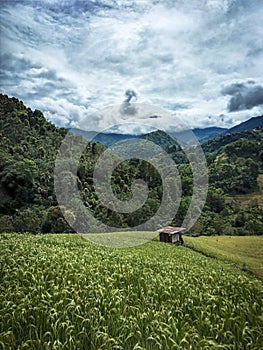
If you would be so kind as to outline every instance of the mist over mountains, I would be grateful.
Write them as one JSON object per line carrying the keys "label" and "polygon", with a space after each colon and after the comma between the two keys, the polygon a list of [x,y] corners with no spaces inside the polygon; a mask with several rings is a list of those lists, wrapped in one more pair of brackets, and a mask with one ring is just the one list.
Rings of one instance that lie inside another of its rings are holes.
{"label": "mist over mountains", "polygon": [[[176,132],[166,133],[170,136],[182,142],[189,144],[193,144],[197,141],[203,143],[218,137],[218,136],[226,134],[230,134],[248,130],[252,130],[263,125],[263,116],[259,116],[257,117],[253,117],[248,120],[237,125],[229,129],[225,128],[217,127],[197,128]],[[139,138],[144,137],[148,134],[131,134],[115,132],[104,132],[100,133],[95,131],[87,131],[75,128],[69,130],[74,134],[78,135],[82,135],[86,140],[98,142],[107,147],[117,142],[120,142],[129,139]],[[157,131],[152,131],[157,133],[158,133],[158,129]]]}

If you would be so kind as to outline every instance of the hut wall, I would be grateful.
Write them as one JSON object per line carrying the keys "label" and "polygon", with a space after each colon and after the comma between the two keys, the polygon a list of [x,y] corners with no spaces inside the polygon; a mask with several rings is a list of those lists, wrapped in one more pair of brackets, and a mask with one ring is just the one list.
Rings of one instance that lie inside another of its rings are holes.
{"label": "hut wall", "polygon": [[160,233],[160,241],[163,242],[171,242],[171,238],[170,238],[169,234],[165,233]]}
{"label": "hut wall", "polygon": [[180,239],[179,234],[175,234],[171,236],[172,238],[172,243],[175,243],[179,241]]}

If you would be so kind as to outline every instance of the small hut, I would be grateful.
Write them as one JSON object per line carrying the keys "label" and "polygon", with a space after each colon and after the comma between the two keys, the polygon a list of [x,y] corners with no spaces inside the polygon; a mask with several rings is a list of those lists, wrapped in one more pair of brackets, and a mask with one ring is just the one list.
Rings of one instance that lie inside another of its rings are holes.
{"label": "small hut", "polygon": [[186,230],[185,228],[179,227],[168,226],[158,230],[160,239],[160,242],[162,242],[180,245],[184,244],[184,242],[182,236],[182,235]]}

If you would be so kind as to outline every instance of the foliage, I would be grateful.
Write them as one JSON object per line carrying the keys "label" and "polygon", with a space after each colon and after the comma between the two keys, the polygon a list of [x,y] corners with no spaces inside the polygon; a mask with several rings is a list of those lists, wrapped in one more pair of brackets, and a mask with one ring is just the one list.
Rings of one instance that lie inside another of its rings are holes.
{"label": "foliage", "polygon": [[[72,230],[65,221],[58,207],[54,190],[54,178],[53,174],[56,155],[60,145],[68,156],[68,163],[75,166],[76,161],[73,157],[73,149],[75,144],[84,142],[86,147],[79,162],[77,174],[63,171],[65,167],[61,163],[61,175],[71,181],[76,181],[82,201],[94,217],[105,224],[123,229],[144,223],[156,213],[162,200],[163,192],[162,182],[158,171],[148,162],[138,159],[131,159],[120,163],[114,171],[111,178],[112,191],[117,198],[123,201],[132,200],[132,185],[135,179],[143,179],[147,184],[149,191],[148,197],[144,205],[132,214],[118,213],[104,206],[99,199],[95,191],[93,181],[93,171],[97,160],[106,148],[100,144],[93,142],[87,142],[79,135],[68,134],[71,143],[66,144],[63,140],[67,132],[65,129],[56,127],[47,121],[41,112],[37,110],[33,111],[16,98],[10,98],[0,94],[0,231],[39,232],[71,232]],[[262,213],[259,205],[255,205],[258,209],[243,208],[225,199],[229,196],[250,194],[259,190],[257,179],[259,173],[263,171],[263,154],[262,150],[263,128],[259,127],[255,130],[223,135],[202,145],[207,157],[209,176],[209,189],[206,204],[201,217],[193,228],[192,233],[211,235],[216,234],[262,234]],[[193,190],[193,178],[192,169],[182,148],[174,138],[159,130],[143,136],[144,138],[157,144],[170,154],[177,165],[182,185],[182,197],[179,209],[171,224],[181,225],[190,203]],[[162,222],[162,217],[156,217],[156,226]],[[186,146],[189,155],[192,151],[192,145]],[[77,221],[80,214],[70,213]],[[162,167],[167,167],[166,174],[170,171],[165,163]],[[169,177],[168,181],[175,182],[176,180]],[[98,231],[102,229],[93,227]]]}
{"label": "foliage", "polygon": [[209,175],[210,181],[214,187],[223,189],[225,193],[233,194],[242,193],[247,193],[258,190],[257,175],[258,177],[259,169],[258,164],[250,158],[246,159],[241,157],[239,157],[232,161],[227,158],[223,158],[219,159],[215,162],[209,168]]}
{"label": "foliage", "polygon": [[136,248],[126,249],[109,249],[97,246],[81,239],[78,235],[5,235],[0,236],[1,252],[0,261],[1,271],[0,345],[4,349],[97,349],[193,349],[197,350],[212,349],[260,349],[262,344],[262,307],[263,293],[262,282],[237,269],[216,260],[211,259],[184,247],[177,247],[157,242],[152,242]]}
{"label": "foliage", "polygon": [[0,147],[1,151],[0,174],[0,191],[1,195],[0,206],[1,211],[8,215],[14,215],[17,210],[31,207],[36,204],[48,207],[55,199],[53,187],[53,175],[54,162],[57,151],[61,141],[66,134],[66,130],[57,128],[46,120],[41,112],[37,110],[33,111],[29,108],[25,107],[22,102],[15,98],[9,98],[5,95],[0,95]]}
{"label": "foliage", "polygon": [[211,154],[209,153],[218,154],[222,151],[223,147],[233,142],[237,141],[241,139],[246,140],[250,140],[257,143],[257,142],[262,143],[263,135],[263,126],[260,126],[252,130],[239,132],[237,133],[223,134],[218,137],[203,144],[202,146],[206,155]]}

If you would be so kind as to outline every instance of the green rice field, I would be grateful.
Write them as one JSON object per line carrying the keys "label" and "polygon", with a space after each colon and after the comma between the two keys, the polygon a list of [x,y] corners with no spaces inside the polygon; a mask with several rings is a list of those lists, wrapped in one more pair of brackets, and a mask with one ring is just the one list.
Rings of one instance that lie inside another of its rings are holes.
{"label": "green rice field", "polygon": [[263,236],[213,236],[209,237],[203,236],[198,237],[184,237],[187,246],[208,256],[214,257],[229,263],[231,263],[244,270],[249,271],[263,279]]}
{"label": "green rice field", "polygon": [[179,349],[204,350],[208,349],[237,350],[262,349],[262,334],[263,318],[262,314],[263,286],[261,280],[217,259],[212,259],[186,247],[171,245],[154,241],[132,248],[108,248],[94,244],[77,235],[52,235],[0,234],[0,349],[53,349],[81,349],[85,350],[138,349]]}

